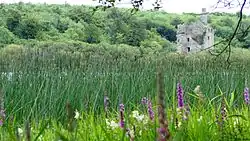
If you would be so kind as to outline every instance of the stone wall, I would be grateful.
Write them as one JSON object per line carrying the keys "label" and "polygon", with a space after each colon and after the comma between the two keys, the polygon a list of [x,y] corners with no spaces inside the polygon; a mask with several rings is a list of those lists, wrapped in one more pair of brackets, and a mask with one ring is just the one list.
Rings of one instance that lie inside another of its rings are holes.
{"label": "stone wall", "polygon": [[214,43],[214,31],[208,24],[207,26],[208,13],[207,13],[205,8],[202,8],[202,12],[200,17],[200,21],[195,22],[193,23],[178,25],[177,36],[178,52],[187,53],[197,52],[201,50],[211,48],[212,50]]}
{"label": "stone wall", "polygon": [[212,46],[214,43],[214,32],[213,30],[210,26],[206,25],[199,21],[194,23],[188,24],[179,25],[178,28],[177,33],[177,37],[178,51],[181,52],[187,53],[188,52],[197,52],[203,49],[205,49]]}

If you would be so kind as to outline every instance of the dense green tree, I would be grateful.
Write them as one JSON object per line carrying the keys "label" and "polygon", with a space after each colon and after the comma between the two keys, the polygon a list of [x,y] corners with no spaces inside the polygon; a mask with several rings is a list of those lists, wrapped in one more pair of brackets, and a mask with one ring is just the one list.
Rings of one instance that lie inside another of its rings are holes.
{"label": "dense green tree", "polygon": [[245,20],[241,22],[239,29],[236,36],[237,41],[241,43],[239,44],[237,45],[244,48],[249,48],[250,46],[250,33],[249,35],[250,29],[250,21]]}
{"label": "dense green tree", "polygon": [[14,43],[15,37],[15,35],[6,28],[2,26],[0,28],[0,44],[10,44]]}
{"label": "dense green tree", "polygon": [[42,30],[42,24],[40,23],[39,22],[38,18],[34,15],[28,15],[24,17],[23,17],[20,22],[15,29],[14,32],[16,35],[23,39],[35,39],[37,34],[38,34],[38,32]]}
{"label": "dense green tree", "polygon": [[107,15],[108,20],[109,18],[109,23],[108,21],[105,27],[106,32],[110,40],[110,43],[113,44],[122,43],[126,34],[128,29],[128,25],[126,23],[128,19],[125,18],[120,11],[113,7]]}
{"label": "dense green tree", "polygon": [[172,42],[176,41],[177,39],[176,35],[176,31],[175,31],[172,29],[168,28],[164,26],[161,26],[157,28],[156,31],[164,38]]}
{"label": "dense green tree", "polygon": [[176,27],[180,24],[183,24],[184,22],[179,18],[181,17],[174,17],[170,23],[170,24],[176,28],[178,28]]}
{"label": "dense green tree", "polygon": [[84,34],[85,32],[84,37],[84,41],[88,43],[99,43],[101,42],[101,38],[102,34],[101,31],[96,25],[92,24],[85,24],[85,27]]}
{"label": "dense green tree", "polygon": [[219,26],[223,26],[232,27],[234,24],[235,23],[232,18],[226,17],[221,18],[219,21],[218,20],[216,24]]}
{"label": "dense green tree", "polygon": [[91,23],[92,21],[93,12],[92,12],[91,8],[84,6],[77,6],[69,10],[68,16],[73,20],[73,21],[78,22],[81,20],[82,20],[87,23]]}
{"label": "dense green tree", "polygon": [[7,10],[9,11],[9,15],[6,22],[8,28],[11,32],[15,32],[14,31],[18,25],[19,25],[21,20],[21,16],[22,16],[20,11],[18,10],[12,9]]}
{"label": "dense green tree", "polygon": [[194,17],[191,17],[187,19],[187,23],[192,23],[197,21],[198,20]]}
{"label": "dense green tree", "polygon": [[56,21],[55,26],[57,30],[61,33],[63,33],[68,29],[69,23],[67,19],[58,18],[57,20],[56,18]]}
{"label": "dense green tree", "polygon": [[158,23],[157,23],[152,20],[148,19],[144,19],[143,21],[146,25],[146,29],[149,30],[153,29],[151,28],[156,28],[162,25]]}
{"label": "dense green tree", "polygon": [[240,25],[238,33],[236,37],[240,42],[244,42],[245,41],[247,36],[249,35],[250,27],[250,21],[242,21]]}
{"label": "dense green tree", "polygon": [[86,40],[85,37],[85,27],[80,23],[76,23],[74,24],[69,26],[69,28],[65,31],[64,36],[67,40],[68,39],[80,41],[84,42]]}
{"label": "dense green tree", "polygon": [[146,39],[147,34],[146,30],[145,26],[146,27],[144,23],[140,21],[133,20],[133,22],[132,20],[129,26],[129,30],[127,34],[125,36],[125,42],[130,45],[135,46],[140,46],[140,42]]}

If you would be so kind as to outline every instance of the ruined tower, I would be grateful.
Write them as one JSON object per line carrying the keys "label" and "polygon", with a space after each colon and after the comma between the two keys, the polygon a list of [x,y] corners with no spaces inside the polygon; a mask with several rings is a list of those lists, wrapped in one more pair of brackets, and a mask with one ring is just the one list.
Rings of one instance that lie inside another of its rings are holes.
{"label": "ruined tower", "polygon": [[200,15],[200,21],[205,24],[209,23],[208,22],[208,12],[206,12],[206,8],[202,8],[202,13]]}
{"label": "ruined tower", "polygon": [[214,43],[214,31],[212,27],[208,25],[208,13],[205,8],[202,8],[202,12],[200,15],[200,20],[192,23],[186,24],[178,25],[177,34],[177,41],[178,49],[177,47],[178,52],[183,53],[193,53],[198,52],[205,49],[210,49],[214,48],[212,47]]}

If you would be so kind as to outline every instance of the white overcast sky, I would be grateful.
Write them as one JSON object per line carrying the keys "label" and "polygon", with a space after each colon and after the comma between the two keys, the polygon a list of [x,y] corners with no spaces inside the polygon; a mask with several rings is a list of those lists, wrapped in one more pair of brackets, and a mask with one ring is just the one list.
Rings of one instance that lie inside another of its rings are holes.
{"label": "white overcast sky", "polygon": [[[240,7],[234,8],[236,9],[221,8],[214,10],[213,10],[212,6],[216,4],[218,0],[162,0],[163,4],[163,9],[168,12],[173,13],[192,12],[196,13],[200,13],[201,12],[201,8],[207,8],[208,13],[209,12],[216,11],[231,12],[235,12],[239,11]],[[49,4],[63,4],[66,2],[65,1],[70,4],[79,4],[94,5],[96,4],[98,0],[94,1],[90,0],[0,0],[1,2],[8,3],[15,3],[21,1],[27,3],[25,2],[38,3],[43,3],[45,2]],[[146,9],[148,9],[152,8],[152,2],[155,0],[144,0],[144,6],[142,6]],[[122,0],[122,3],[124,4],[121,4],[117,7],[127,7],[132,6],[128,3],[130,3],[130,0]],[[242,11],[246,14],[250,14],[250,9],[248,8],[247,8]],[[234,0],[236,1],[238,0]]]}

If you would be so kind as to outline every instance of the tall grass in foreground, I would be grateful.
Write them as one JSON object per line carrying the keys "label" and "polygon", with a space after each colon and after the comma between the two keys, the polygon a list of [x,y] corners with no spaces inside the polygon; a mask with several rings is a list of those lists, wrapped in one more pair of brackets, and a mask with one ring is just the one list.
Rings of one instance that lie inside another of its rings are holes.
{"label": "tall grass in foreground", "polygon": [[[72,108],[71,104],[67,103],[67,111],[64,112],[68,119],[65,123],[59,122],[52,118],[44,118],[37,121],[34,117],[31,123],[31,128],[28,128],[30,132],[28,136],[33,140],[81,140],[85,141],[94,140],[131,140],[131,136],[133,140],[155,140],[157,137],[158,127],[160,127],[161,123],[157,121],[158,115],[151,121],[150,115],[147,115],[147,108],[140,102],[132,104],[136,107],[132,110],[128,109],[131,103],[125,104],[122,111],[124,112],[124,125],[120,127],[120,117],[119,110],[108,111],[108,118],[103,111],[98,114],[81,110],[76,110]],[[217,97],[211,98],[205,97],[203,103],[199,103],[200,101],[199,96],[193,92],[184,92],[185,98],[183,103],[190,104],[189,113],[186,118],[183,118],[183,114],[178,111],[177,98],[178,92],[173,89],[172,106],[166,106],[166,116],[168,123],[168,127],[171,134],[171,140],[212,140],[216,141],[223,140],[249,140],[250,127],[250,123],[248,119],[250,116],[249,109],[249,105],[242,101],[240,108],[234,108],[234,103],[235,99],[232,94],[229,100],[224,99],[224,94],[222,91]],[[21,124],[13,124],[9,119],[0,129],[0,140],[14,140],[18,137],[14,133],[17,133],[20,140],[24,140],[27,136],[27,125]],[[188,97],[195,97],[194,101],[191,101],[197,105],[192,105],[188,100],[187,102]],[[153,104],[153,111],[157,112],[158,105]],[[219,104],[211,104],[216,100]],[[244,96],[242,92],[241,94],[242,98]],[[223,110],[225,114],[220,113]]]}

